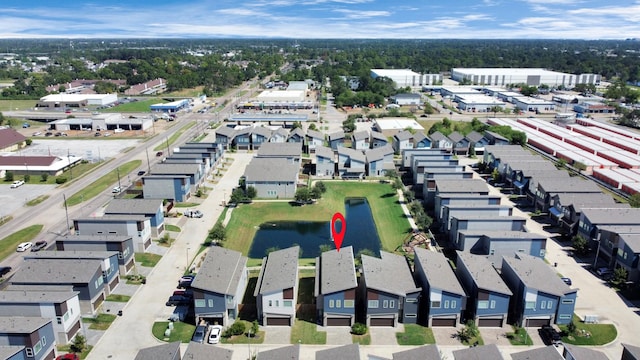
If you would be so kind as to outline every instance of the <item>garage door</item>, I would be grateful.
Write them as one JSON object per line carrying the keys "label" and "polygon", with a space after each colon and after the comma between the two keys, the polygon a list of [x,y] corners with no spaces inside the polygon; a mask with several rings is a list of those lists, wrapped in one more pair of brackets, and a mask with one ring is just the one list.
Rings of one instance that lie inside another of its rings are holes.
{"label": "garage door", "polygon": [[371,318],[370,321],[370,326],[389,326],[393,327],[394,325],[394,319],[392,318]]}
{"label": "garage door", "polygon": [[290,326],[290,322],[289,318],[267,318],[267,320],[266,322],[268,326]]}
{"label": "garage door", "polygon": [[527,319],[527,327],[541,327],[545,325],[550,325],[550,319]]}
{"label": "garage door", "polygon": [[456,325],[456,318],[446,319],[437,318],[433,318],[432,321],[432,326],[435,327],[455,327]]}
{"label": "garage door", "polygon": [[351,319],[349,318],[327,318],[327,326],[351,326]]}
{"label": "garage door", "polygon": [[479,319],[478,324],[479,327],[502,327],[502,324],[503,320],[501,319],[481,319],[483,318]]}

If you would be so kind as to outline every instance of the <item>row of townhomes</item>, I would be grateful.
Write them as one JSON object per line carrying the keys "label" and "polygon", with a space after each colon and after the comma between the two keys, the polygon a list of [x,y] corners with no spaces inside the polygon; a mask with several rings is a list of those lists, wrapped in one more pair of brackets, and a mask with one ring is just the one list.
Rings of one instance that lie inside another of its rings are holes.
{"label": "row of townhomes", "polygon": [[[180,342],[174,342],[140,349],[134,360],[170,360],[193,359],[208,359],[231,360],[233,356],[233,350],[221,348],[195,342],[190,342],[182,356],[180,354]],[[510,354],[509,360],[530,360],[534,359],[553,360],[608,360],[607,356],[600,351],[566,344],[561,354],[554,346],[541,347],[531,350],[526,350]],[[392,353],[391,358],[369,354],[367,359],[376,360],[440,360],[444,359],[437,345],[427,345]],[[476,360],[480,359],[493,360],[506,360],[494,343],[490,345],[478,346],[452,351],[453,360]],[[360,345],[356,343],[315,351],[315,360],[361,360]],[[255,357],[264,360],[298,360],[303,359],[300,353],[300,345],[292,345],[261,351]],[[640,347],[624,344],[624,351],[621,360],[634,360],[639,359]]]}
{"label": "row of townhomes", "polygon": [[[164,233],[164,219],[167,209],[163,202],[183,201],[193,195],[202,181],[219,163],[223,153],[223,148],[212,143],[187,143],[179,148],[162,162],[151,168],[140,181],[143,189],[142,198],[126,199],[121,196],[126,190],[119,194],[104,207],[99,216],[75,218],[73,222],[71,234],[58,236],[47,250],[26,254],[22,265],[9,280],[0,294],[0,343],[12,346],[0,346],[0,358],[11,359],[54,359],[55,344],[67,344],[83,329],[81,316],[94,316],[108,295],[112,293],[125,275],[130,274],[135,265],[134,252],[146,252],[153,238],[159,238]],[[226,311],[220,311],[219,317]]]}

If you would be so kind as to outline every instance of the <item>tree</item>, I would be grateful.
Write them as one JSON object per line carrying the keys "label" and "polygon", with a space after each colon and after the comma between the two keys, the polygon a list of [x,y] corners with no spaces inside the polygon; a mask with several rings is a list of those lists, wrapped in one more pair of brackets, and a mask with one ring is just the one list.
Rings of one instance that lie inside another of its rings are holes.
{"label": "tree", "polygon": [[5,177],[5,181],[10,182],[14,181],[14,176],[13,172],[7,171],[6,170]]}
{"label": "tree", "polygon": [[575,252],[581,255],[587,254],[589,250],[588,244],[587,240],[583,237],[579,235],[577,235],[572,238],[572,245],[574,249]]}
{"label": "tree", "polygon": [[291,130],[293,130],[297,128],[302,128],[302,126],[301,122],[297,121],[295,121],[292,123]]}
{"label": "tree", "polygon": [[24,177],[24,182],[27,183],[30,181],[30,176],[29,174],[25,174]]}
{"label": "tree", "polygon": [[626,284],[628,278],[628,274],[627,270],[621,267],[616,267],[618,268],[615,268],[612,276],[610,280],[610,284],[619,289],[624,287]]}
{"label": "tree", "polygon": [[494,118],[498,112],[502,112],[503,111],[503,107],[499,106],[495,105],[497,106],[493,106],[488,110],[494,113]]}
{"label": "tree", "polygon": [[317,127],[315,123],[311,123],[308,128],[310,130],[312,130],[317,131]]}
{"label": "tree", "polygon": [[325,193],[326,191],[326,185],[321,181],[317,181],[314,186],[314,187],[319,189],[321,193]]}
{"label": "tree", "polygon": [[226,229],[222,223],[218,221],[210,231],[208,236],[211,240],[224,241],[226,238]]}
{"label": "tree", "polygon": [[629,204],[631,207],[638,208],[640,207],[640,193],[636,193],[636,194],[631,195],[629,199]]}
{"label": "tree", "polygon": [[28,137],[25,141],[25,144],[28,146],[32,144],[33,140],[29,138]]}
{"label": "tree", "polygon": [[250,199],[253,199],[257,197],[257,190],[256,188],[252,186],[248,186],[246,190],[246,197]]}
{"label": "tree", "polygon": [[331,245],[327,244],[321,244],[319,247],[319,249],[321,253],[326,252],[332,250],[332,249]]}
{"label": "tree", "polygon": [[70,350],[75,353],[80,353],[84,351],[86,347],[86,339],[83,335],[79,334],[78,333],[75,337],[73,342],[70,347]]}
{"label": "tree", "polygon": [[308,203],[311,199],[311,193],[308,187],[302,187],[297,189],[295,194],[294,197],[295,201],[299,203]]}
{"label": "tree", "polygon": [[47,173],[42,173],[41,176],[41,182],[47,182],[47,181],[49,174]]}
{"label": "tree", "polygon": [[240,188],[237,188],[233,190],[230,200],[231,203],[239,203],[243,201],[245,197],[245,195],[244,191]]}
{"label": "tree", "polygon": [[311,194],[310,192],[311,198],[316,199],[320,199],[322,196],[322,191],[316,186],[314,186],[311,190]]}

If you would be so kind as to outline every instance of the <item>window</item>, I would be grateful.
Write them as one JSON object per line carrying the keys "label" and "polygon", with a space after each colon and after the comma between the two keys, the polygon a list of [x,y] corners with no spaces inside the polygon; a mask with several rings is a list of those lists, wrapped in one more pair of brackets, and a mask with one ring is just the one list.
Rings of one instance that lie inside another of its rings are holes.
{"label": "window", "polygon": [[407,298],[406,301],[408,303],[417,303],[417,298]]}
{"label": "window", "polygon": [[389,307],[393,309],[395,308],[395,302],[394,300],[390,300],[389,303]]}
{"label": "window", "polygon": [[546,309],[546,301],[542,301],[541,304],[540,308],[542,309]]}
{"label": "window", "polygon": [[494,249],[490,249],[490,255],[494,255],[495,254],[495,250]]}
{"label": "window", "polygon": [[368,308],[378,308],[379,306],[379,300],[368,300]]}
{"label": "window", "polygon": [[496,302],[495,300],[491,300],[490,303],[490,307],[491,309],[495,309],[496,307]]}
{"label": "window", "polygon": [[535,310],[536,308],[536,302],[534,301],[527,301],[525,304],[525,309],[531,309]]}
{"label": "window", "polygon": [[212,307],[214,306],[214,302],[213,299],[208,299],[208,307]]}
{"label": "window", "polygon": [[547,309],[553,309],[553,301],[549,300],[547,302]]}
{"label": "window", "polygon": [[444,303],[444,307],[445,309],[449,309],[449,304],[450,304],[449,300],[445,300]]}
{"label": "window", "polygon": [[279,307],[279,300],[275,300],[275,306],[278,307]]}
{"label": "window", "polygon": [[41,340],[42,344],[42,346],[46,346],[47,342],[46,341],[46,336],[43,336]]}
{"label": "window", "polygon": [[455,300],[451,300],[451,307],[452,309],[456,309],[457,307],[457,301]]}
{"label": "window", "polygon": [[336,300],[336,308],[341,308],[342,306],[342,301],[340,300]]}
{"label": "window", "polygon": [[58,317],[56,318],[57,324],[62,324],[62,319],[61,317]]}
{"label": "window", "polygon": [[335,307],[335,303],[334,300],[329,300],[329,308],[333,308]]}
{"label": "window", "polygon": [[388,308],[388,300],[383,300],[383,308]]}
{"label": "window", "polygon": [[566,314],[564,315],[559,315],[559,319],[571,319],[571,315]]}
{"label": "window", "polygon": [[441,301],[431,301],[431,308],[440,308],[441,306]]}
{"label": "window", "polygon": [[489,301],[487,300],[481,300],[483,301],[478,301],[478,309],[488,309],[489,305]]}
{"label": "window", "polygon": [[273,306],[272,300],[269,300],[268,303],[269,308],[270,307]]}
{"label": "window", "polygon": [[354,308],[354,300],[344,300],[344,308]]}
{"label": "window", "polygon": [[562,304],[573,304],[574,302],[574,300],[572,299],[562,299]]}
{"label": "window", "polygon": [[196,299],[194,302],[194,306],[197,307],[201,308],[206,306],[206,303],[204,299]]}
{"label": "window", "polygon": [[293,304],[292,300],[283,300],[283,306],[286,307],[292,307],[293,305]]}
{"label": "window", "polygon": [[408,318],[416,318],[417,316],[417,314],[405,314],[405,317]]}
{"label": "window", "polygon": [[25,348],[25,352],[27,357],[34,357],[33,350],[32,348]]}

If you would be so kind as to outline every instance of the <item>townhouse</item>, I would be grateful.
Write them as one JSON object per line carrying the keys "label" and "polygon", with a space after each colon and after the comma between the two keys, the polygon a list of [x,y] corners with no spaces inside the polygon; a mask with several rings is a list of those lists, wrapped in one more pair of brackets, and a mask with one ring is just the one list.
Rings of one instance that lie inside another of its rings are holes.
{"label": "townhouse", "polygon": [[164,231],[164,208],[162,199],[112,199],[105,209],[104,214],[107,215],[128,215],[126,216],[140,215],[144,216],[150,220],[151,230],[151,237],[159,237]]}
{"label": "townhouse", "polygon": [[6,317],[0,317],[0,343],[16,347],[21,347],[22,351],[16,351],[10,348],[10,352],[15,354],[15,359],[49,360],[54,359],[56,344],[52,320],[47,318],[37,317],[8,316]]}
{"label": "townhouse", "polygon": [[340,248],[340,251],[336,250],[325,251],[317,258],[315,263],[317,264],[314,293],[316,298],[316,303],[317,315],[321,322],[322,326],[350,326],[354,324],[356,311],[355,307],[356,301],[357,279],[355,269],[354,256],[352,246]]}
{"label": "townhouse", "polygon": [[264,258],[254,293],[257,303],[258,318],[263,325],[277,325],[292,326],[295,320],[296,308],[296,301],[298,294],[298,258],[300,249],[299,245],[285,249],[274,251]]}

